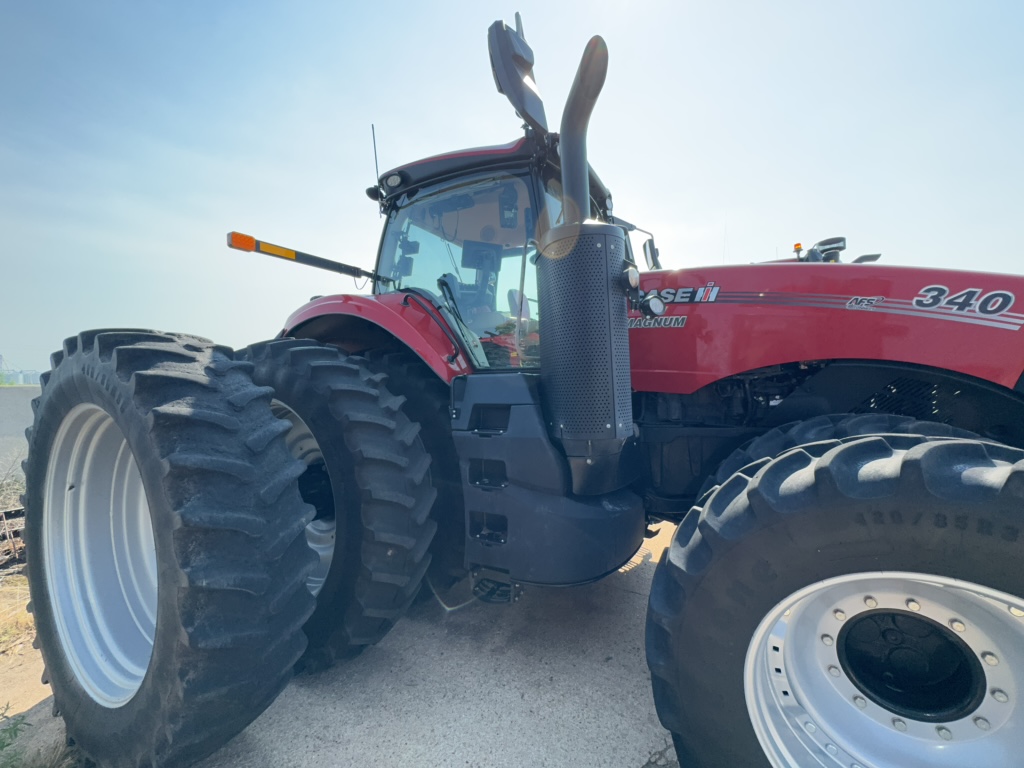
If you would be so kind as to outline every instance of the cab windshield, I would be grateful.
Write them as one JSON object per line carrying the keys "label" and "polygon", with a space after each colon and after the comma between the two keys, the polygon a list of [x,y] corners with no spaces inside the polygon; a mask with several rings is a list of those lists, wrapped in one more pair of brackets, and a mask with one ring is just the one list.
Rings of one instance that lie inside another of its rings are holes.
{"label": "cab windshield", "polygon": [[381,249],[377,272],[395,281],[377,283],[378,294],[413,288],[428,292],[438,304],[448,309],[477,366],[502,369],[539,366],[539,321],[536,266],[538,233],[561,222],[561,185],[556,175],[544,178],[542,193],[537,195],[530,175],[495,171],[422,191],[391,209]]}

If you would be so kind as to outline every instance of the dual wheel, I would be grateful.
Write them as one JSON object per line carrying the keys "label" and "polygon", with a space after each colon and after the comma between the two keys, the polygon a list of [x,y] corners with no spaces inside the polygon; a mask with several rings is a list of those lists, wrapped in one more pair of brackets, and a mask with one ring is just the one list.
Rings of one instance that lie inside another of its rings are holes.
{"label": "dual wheel", "polygon": [[67,340],[45,376],[29,436],[25,499],[28,570],[39,645],[57,709],[82,752],[104,768],[166,768],[189,765],[223,745],[267,707],[286,684],[295,666],[320,667],[378,640],[410,603],[430,562],[434,492],[418,426],[403,414],[404,399],[388,392],[385,375],[329,346],[286,340],[257,345],[237,354],[199,338],[146,331],[89,331]]}
{"label": "dual wheel", "polygon": [[885,416],[826,417],[766,436],[760,457],[756,444],[736,458],[742,466],[715,479],[699,506],[686,516],[656,572],[649,603],[647,650],[659,716],[673,735],[681,766],[696,768],[724,765],[781,768],[907,768],[1015,765],[1024,745],[1024,578],[1018,565],[1024,533],[1024,451],[981,440],[946,427]]}

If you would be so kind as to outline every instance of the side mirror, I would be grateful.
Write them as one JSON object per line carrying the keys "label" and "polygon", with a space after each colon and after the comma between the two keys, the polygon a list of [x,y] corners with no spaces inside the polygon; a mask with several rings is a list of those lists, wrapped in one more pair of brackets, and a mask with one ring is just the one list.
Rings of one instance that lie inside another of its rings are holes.
{"label": "side mirror", "polygon": [[642,247],[645,259],[648,269],[662,269],[659,257],[659,252],[655,245],[653,236],[644,242]]}

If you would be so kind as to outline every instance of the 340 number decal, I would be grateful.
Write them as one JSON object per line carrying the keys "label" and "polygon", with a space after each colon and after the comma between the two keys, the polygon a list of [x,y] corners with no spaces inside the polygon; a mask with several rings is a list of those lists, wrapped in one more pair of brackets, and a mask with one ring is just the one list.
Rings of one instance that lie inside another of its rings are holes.
{"label": "340 number decal", "polygon": [[923,288],[913,302],[914,307],[925,309],[936,309],[940,307],[948,307],[957,312],[975,311],[983,315],[991,316],[1003,314],[1011,308],[1016,300],[1014,294],[1006,291],[993,291],[983,294],[982,289],[971,288],[952,295],[948,287],[941,285],[932,285]]}

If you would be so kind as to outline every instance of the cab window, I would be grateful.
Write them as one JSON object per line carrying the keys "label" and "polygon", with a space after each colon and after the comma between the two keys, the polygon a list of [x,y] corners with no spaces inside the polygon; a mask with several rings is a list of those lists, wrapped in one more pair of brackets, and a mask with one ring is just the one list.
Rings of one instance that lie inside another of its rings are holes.
{"label": "cab window", "polygon": [[476,351],[477,366],[495,368],[533,367],[538,364],[538,325],[535,244],[537,221],[528,176],[497,172],[420,194],[390,211],[377,270],[396,281],[392,284],[379,282],[376,290],[381,293],[411,288],[427,291],[442,305],[448,307],[460,327],[455,328]]}

